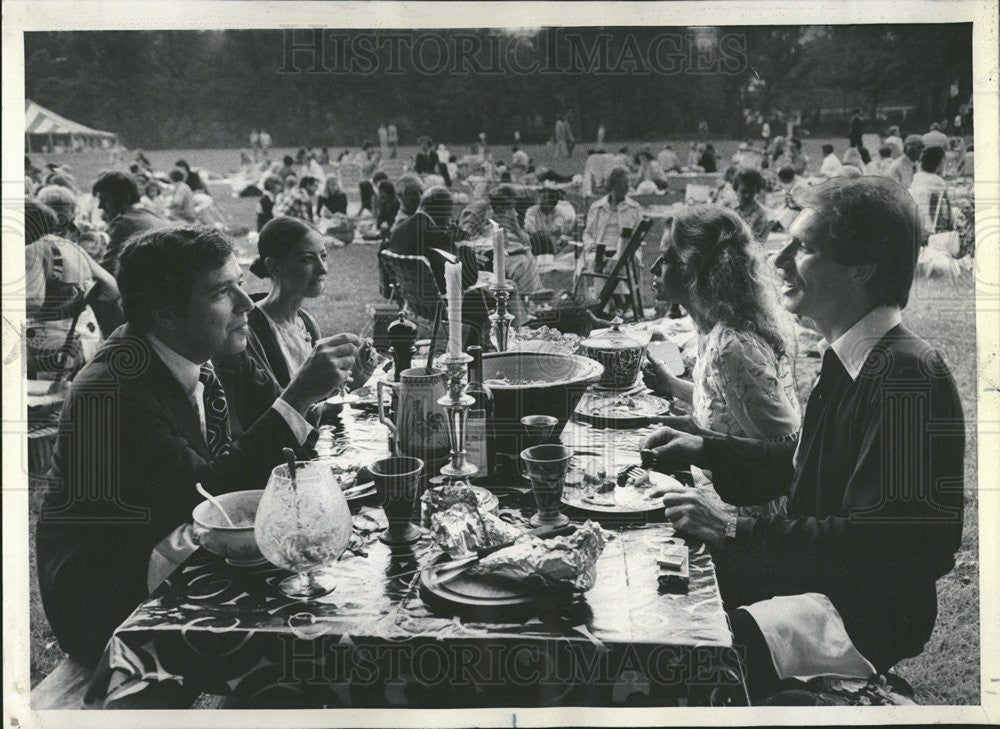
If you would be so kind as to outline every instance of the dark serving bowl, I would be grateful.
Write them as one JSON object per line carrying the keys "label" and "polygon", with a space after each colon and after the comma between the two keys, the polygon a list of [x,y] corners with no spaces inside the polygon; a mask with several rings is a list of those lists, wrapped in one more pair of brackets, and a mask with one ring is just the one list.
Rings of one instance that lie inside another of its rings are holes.
{"label": "dark serving bowl", "polygon": [[584,356],[550,352],[495,352],[485,354],[483,360],[483,379],[494,395],[497,450],[502,453],[516,455],[520,452],[520,441],[523,430],[521,418],[527,415],[551,415],[558,421],[553,433],[554,438],[560,434],[586,390],[600,379],[604,371],[603,365]]}

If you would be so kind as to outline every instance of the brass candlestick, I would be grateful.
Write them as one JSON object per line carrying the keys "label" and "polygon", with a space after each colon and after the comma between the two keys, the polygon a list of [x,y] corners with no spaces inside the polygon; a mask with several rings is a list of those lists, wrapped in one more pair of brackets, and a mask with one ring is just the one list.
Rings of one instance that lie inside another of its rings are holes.
{"label": "brass candlestick", "polygon": [[510,283],[494,284],[489,287],[489,291],[494,295],[496,302],[496,309],[489,317],[491,324],[491,337],[497,351],[503,352],[507,351],[510,326],[514,319],[513,315],[508,312],[508,302],[511,294],[516,288]]}
{"label": "brass candlestick", "polygon": [[469,410],[476,400],[466,393],[468,364],[473,358],[464,352],[455,356],[448,354],[439,359],[438,363],[445,368],[447,379],[447,394],[439,399],[438,403],[448,410],[448,431],[451,450],[449,463],[441,468],[441,474],[452,481],[461,481],[477,473],[480,468],[468,461],[465,446],[467,430],[466,426]]}

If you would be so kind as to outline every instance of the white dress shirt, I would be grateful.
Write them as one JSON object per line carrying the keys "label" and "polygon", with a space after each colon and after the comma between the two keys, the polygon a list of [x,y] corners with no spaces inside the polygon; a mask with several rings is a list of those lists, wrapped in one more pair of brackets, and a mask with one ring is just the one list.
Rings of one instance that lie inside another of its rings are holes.
{"label": "white dress shirt", "polygon": [[[827,597],[815,592],[799,595],[780,596],[746,606],[760,629],[770,651],[778,677],[782,679],[791,677],[806,681],[817,676],[835,676],[849,678],[867,678],[875,673],[874,667],[854,646],[844,627],[842,617]],[[856,380],[872,350],[886,333],[902,322],[899,307],[885,305],[875,307],[859,320],[846,332],[829,345],[852,379]]]}
{"label": "white dress shirt", "polygon": [[[201,366],[182,356],[153,335],[147,333],[147,338],[154,351],[181,386],[198,415],[203,438],[207,438],[204,402],[204,385],[200,380]],[[186,523],[179,526],[153,548],[150,557],[147,575],[147,588],[151,592],[198,548],[191,535],[191,525]],[[300,445],[304,443],[311,429],[304,417],[279,397],[272,406],[285,420]]]}

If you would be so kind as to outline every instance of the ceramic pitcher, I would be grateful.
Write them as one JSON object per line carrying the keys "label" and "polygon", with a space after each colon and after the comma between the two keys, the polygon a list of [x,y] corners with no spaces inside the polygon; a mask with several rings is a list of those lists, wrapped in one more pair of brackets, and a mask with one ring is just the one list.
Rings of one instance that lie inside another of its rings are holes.
{"label": "ceramic pitcher", "polygon": [[[424,367],[416,367],[402,371],[399,382],[381,380],[377,383],[379,411],[379,419],[392,431],[398,455],[419,458],[429,465],[445,460],[450,452],[446,410],[437,401],[446,395],[446,373],[434,367],[429,374]],[[397,409],[395,422],[387,415],[383,397],[384,387],[398,388]]]}

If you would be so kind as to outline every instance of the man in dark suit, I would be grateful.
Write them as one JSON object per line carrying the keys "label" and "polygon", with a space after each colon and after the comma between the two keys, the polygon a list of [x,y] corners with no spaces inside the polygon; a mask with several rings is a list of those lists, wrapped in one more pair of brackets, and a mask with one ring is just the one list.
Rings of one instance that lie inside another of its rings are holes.
{"label": "man in dark suit", "polygon": [[428,259],[440,292],[446,293],[444,271],[445,263],[459,261],[462,265],[462,281],[465,292],[463,299],[463,322],[475,329],[475,342],[484,342],[488,325],[488,303],[482,288],[472,288],[478,279],[478,267],[473,250],[467,246],[457,247],[454,242],[455,229],[452,223],[453,199],[451,192],[444,187],[434,186],[424,192],[418,210],[393,230],[386,250],[403,255],[423,256]]}
{"label": "man in dark suit", "polygon": [[[392,232],[387,249],[398,254],[425,256],[429,261],[441,292],[445,292],[444,265],[450,257],[457,258],[462,264],[463,285],[467,288],[477,282],[478,270],[474,255],[466,248],[457,248],[453,241],[454,233],[452,223],[453,197],[445,187],[429,188],[423,195],[417,212],[404,221]],[[434,251],[445,252],[445,257]]]}
{"label": "man in dark suit", "polygon": [[214,229],[164,228],[134,238],[122,253],[118,277],[127,323],[115,331],[75,380],[62,410],[49,490],[44,499],[36,533],[38,574],[44,610],[61,647],[72,656],[87,663],[96,662],[111,634],[148,593],[195,549],[189,526],[191,511],[201,500],[194,488],[197,482],[213,493],[263,488],[272,468],[283,461],[282,448],[303,449],[314,435],[302,415],[311,404],[329,395],[351,371],[358,339],[350,334],[322,339],[284,392],[245,351],[248,340],[247,313],[253,305],[242,288],[242,274],[229,241]]}
{"label": "man in dark suit", "polygon": [[782,304],[793,314],[811,319],[828,343],[819,379],[809,398],[798,443],[767,442],[722,436],[679,422],[653,435],[643,444],[645,461],[665,471],[689,463],[711,470],[715,491],[730,505],[758,504],[777,496],[788,496],[786,511],[773,516],[739,517],[697,489],[673,489],[664,496],[667,517],[677,528],[707,543],[716,559],[720,587],[731,618],[736,642],[746,649],[750,692],[767,695],[779,685],[777,680],[825,675],[868,678],[923,650],[937,618],[935,581],[952,569],[963,527],[964,420],[955,382],[937,350],[901,324],[912,282],[921,229],[917,206],[904,188],[885,177],[837,179],[811,189],[790,229],[790,241],[774,260],[782,278]]}

